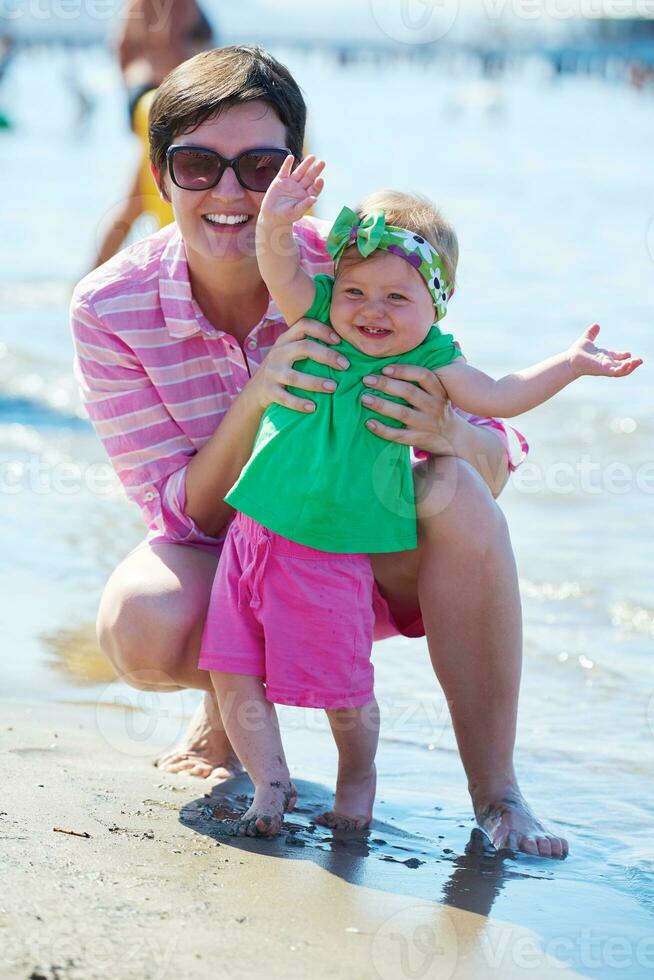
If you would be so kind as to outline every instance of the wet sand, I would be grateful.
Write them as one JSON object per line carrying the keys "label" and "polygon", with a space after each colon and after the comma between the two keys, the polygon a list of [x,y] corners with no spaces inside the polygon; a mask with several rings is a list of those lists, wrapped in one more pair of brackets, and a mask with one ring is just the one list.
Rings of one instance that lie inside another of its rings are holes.
{"label": "wet sand", "polygon": [[[542,935],[520,924],[520,901],[508,905],[508,918],[489,918],[473,909],[481,903],[488,912],[502,886],[503,868],[498,859],[478,854],[457,854],[443,845],[438,862],[427,838],[377,819],[368,838],[338,840],[311,823],[311,812],[326,803],[328,790],[312,781],[300,780],[301,805],[287,820],[284,833],[274,841],[239,841],[224,836],[218,818],[238,807],[251,788],[246,776],[212,789],[198,779],[161,773],[146,758],[134,756],[123,711],[93,704],[1,702],[0,752],[4,777],[0,826],[4,885],[0,931],[0,975],[7,980],[75,980],[219,976],[238,977],[432,978],[553,977],[590,975],[592,971],[572,972],[546,950]],[[520,876],[536,878],[542,890],[552,865],[526,859]],[[427,898],[437,894],[444,863],[448,870],[444,902]],[[89,837],[55,832],[55,827]]]}

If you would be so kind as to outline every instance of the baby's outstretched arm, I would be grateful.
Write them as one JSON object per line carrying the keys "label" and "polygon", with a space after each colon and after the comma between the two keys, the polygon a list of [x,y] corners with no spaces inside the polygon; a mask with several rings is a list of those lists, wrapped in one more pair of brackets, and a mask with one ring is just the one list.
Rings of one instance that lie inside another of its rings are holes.
{"label": "baby's outstretched arm", "polygon": [[325,164],[310,154],[292,171],[293,157],[288,155],[278,174],[268,189],[262,203],[256,229],[256,250],[259,269],[269,291],[289,326],[291,326],[303,316],[313,303],[315,290],[312,279],[301,269],[298,249],[292,234],[292,224],[309,212],[324,186],[321,174]]}
{"label": "baby's outstretched arm", "polygon": [[532,409],[548,400],[577,378],[587,375],[622,377],[629,375],[643,362],[641,358],[633,358],[629,352],[619,352],[596,347],[594,342],[600,331],[599,325],[593,323],[568,350],[527,368],[496,380],[459,359],[436,372],[446,389],[449,397],[457,406],[470,413],[486,416],[514,417]]}

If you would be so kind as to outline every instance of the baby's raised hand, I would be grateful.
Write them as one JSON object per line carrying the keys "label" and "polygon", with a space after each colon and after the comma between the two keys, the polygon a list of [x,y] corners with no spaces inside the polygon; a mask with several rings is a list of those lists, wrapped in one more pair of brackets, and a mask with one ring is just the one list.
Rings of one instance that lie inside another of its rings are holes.
{"label": "baby's raised hand", "polygon": [[293,158],[290,154],[285,160],[280,170],[265,194],[261,207],[260,214],[266,222],[283,224],[297,221],[307,213],[315,203],[324,186],[324,181],[320,175],[325,167],[324,161],[318,159],[313,155],[308,156],[292,171]]}
{"label": "baby's raised hand", "polygon": [[644,362],[641,358],[633,358],[630,352],[619,352],[597,347],[594,342],[600,331],[599,324],[592,324],[568,350],[568,361],[577,377],[588,375],[615,377],[623,377],[630,374]]}

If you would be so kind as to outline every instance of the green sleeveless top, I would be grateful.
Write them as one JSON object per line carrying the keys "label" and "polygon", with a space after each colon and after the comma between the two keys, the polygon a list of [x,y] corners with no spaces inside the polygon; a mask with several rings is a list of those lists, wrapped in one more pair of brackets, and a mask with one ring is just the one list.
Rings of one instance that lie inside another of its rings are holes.
{"label": "green sleeveless top", "polygon": [[[324,344],[343,354],[351,364],[344,372],[305,358],[295,363],[296,370],[337,382],[335,393],[307,392],[289,386],[291,393],[316,400],[315,412],[307,414],[273,403],[263,415],[251,456],[224,500],[275,533],[307,546],[332,553],[381,553],[414,549],[417,545],[415,498],[409,446],[386,441],[367,429],[364,422],[372,417],[392,427],[403,427],[400,421],[382,416],[362,404],[363,376],[380,373],[384,366],[400,363],[417,364],[436,371],[461,355],[450,334],[443,334],[435,324],[419,347],[403,354],[380,358],[368,356],[343,339],[336,345]],[[328,324],[333,278],[323,275],[315,277],[316,297],[305,316]],[[406,404],[403,399],[382,395],[398,403]]]}

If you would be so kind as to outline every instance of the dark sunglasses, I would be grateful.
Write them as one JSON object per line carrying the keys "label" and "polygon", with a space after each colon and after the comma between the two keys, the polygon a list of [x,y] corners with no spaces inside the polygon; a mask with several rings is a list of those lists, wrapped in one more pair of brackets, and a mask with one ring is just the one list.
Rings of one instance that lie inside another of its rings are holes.
{"label": "dark sunglasses", "polygon": [[171,145],[166,152],[170,177],[174,184],[183,189],[193,191],[204,191],[217,185],[227,168],[232,168],[240,185],[246,189],[257,192],[265,192],[278,173],[284,161],[291,151],[285,148],[258,147],[246,150],[231,159],[226,158],[214,150],[208,148],[185,145]]}

